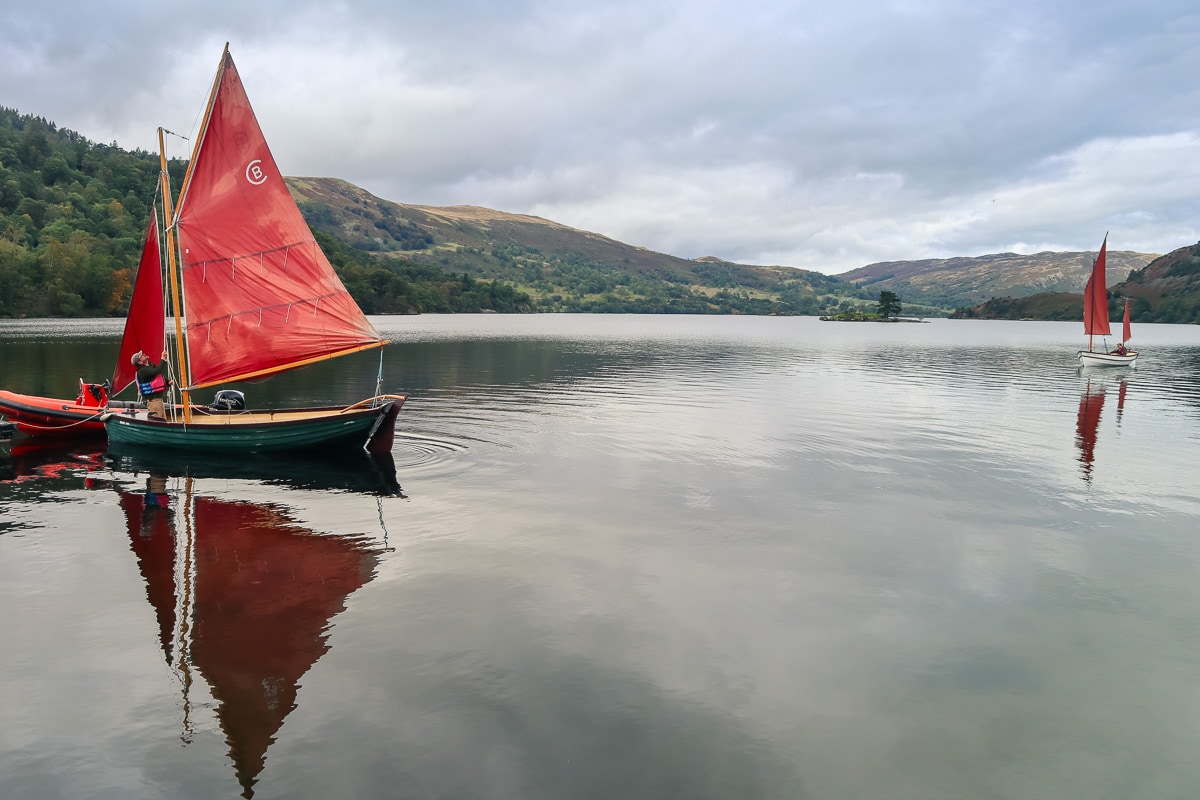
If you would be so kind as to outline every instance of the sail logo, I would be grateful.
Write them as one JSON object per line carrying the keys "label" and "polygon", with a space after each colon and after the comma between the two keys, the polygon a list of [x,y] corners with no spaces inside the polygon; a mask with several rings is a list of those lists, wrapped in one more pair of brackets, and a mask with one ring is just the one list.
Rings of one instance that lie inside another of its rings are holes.
{"label": "sail logo", "polygon": [[248,164],[245,170],[245,176],[248,182],[253,185],[262,185],[267,179],[267,175],[263,169],[261,159],[255,159]]}

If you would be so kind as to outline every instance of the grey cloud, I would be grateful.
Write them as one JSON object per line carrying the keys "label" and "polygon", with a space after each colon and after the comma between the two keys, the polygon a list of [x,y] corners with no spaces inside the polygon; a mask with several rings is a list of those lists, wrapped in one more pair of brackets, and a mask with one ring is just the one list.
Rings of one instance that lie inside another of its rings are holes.
{"label": "grey cloud", "polygon": [[127,3],[123,10],[76,2],[23,10],[0,36],[0,102],[74,128],[89,138],[151,149],[154,128],[194,125],[222,44],[228,40],[280,165],[291,175],[336,175],[398,202],[475,204],[543,216],[664,252],[840,272],[872,261],[974,254],[1024,248],[1092,249],[1107,229],[1114,247],[1164,252],[1200,239],[1200,88],[1200,16],[1185,2],[963,4],[938,0],[879,2],[560,2],[338,3],[218,2],[186,8],[166,28],[151,16],[159,6]]}

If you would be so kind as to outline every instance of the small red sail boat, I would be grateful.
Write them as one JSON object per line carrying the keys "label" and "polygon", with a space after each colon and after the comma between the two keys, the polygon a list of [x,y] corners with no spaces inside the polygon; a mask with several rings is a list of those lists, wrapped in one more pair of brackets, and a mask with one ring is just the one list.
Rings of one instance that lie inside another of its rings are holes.
{"label": "small red sail boat", "polygon": [[111,399],[133,383],[136,374],[131,362],[132,355],[140,350],[153,355],[163,350],[164,333],[163,328],[164,312],[158,230],[152,210],[137,274],[131,307],[111,380],[100,384],[86,383],[80,378],[78,395],[73,400],[22,394],[0,389],[0,413],[16,424],[19,431],[32,436],[57,436],[102,435],[105,429],[103,416],[107,409],[130,409],[136,405],[133,401],[124,402]]}
{"label": "small red sail boat", "polygon": [[1093,348],[1093,337],[1097,335],[1106,336],[1110,334],[1110,327],[1106,281],[1106,235],[1094,264],[1084,292],[1083,317],[1085,332],[1089,337],[1089,349],[1078,351],[1077,357],[1082,366],[1133,366],[1137,360],[1139,352],[1127,349],[1126,344],[1131,337],[1129,302],[1126,298],[1122,340],[1116,349],[1109,351],[1105,349],[1098,351]]}
{"label": "small red sail boat", "polygon": [[[174,354],[171,359],[181,397],[165,421],[150,418],[144,410],[116,410],[104,419],[110,442],[203,452],[246,453],[322,448],[339,443],[381,452],[390,451],[396,416],[407,395],[379,394],[346,407],[250,410],[236,404],[209,407],[192,403],[191,394],[199,389],[260,378],[316,362],[387,345],[340,281],[302,216],[267,145],[226,44],[176,206],[171,210],[162,128],[159,133],[168,281],[174,325]],[[153,303],[134,303],[129,316],[151,314]],[[160,328],[165,317],[153,310]]]}

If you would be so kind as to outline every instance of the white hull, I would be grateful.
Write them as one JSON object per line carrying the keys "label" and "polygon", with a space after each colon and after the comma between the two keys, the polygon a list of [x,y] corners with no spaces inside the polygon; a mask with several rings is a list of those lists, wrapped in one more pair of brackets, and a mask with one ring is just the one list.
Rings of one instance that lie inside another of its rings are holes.
{"label": "white hull", "polygon": [[1135,351],[1130,351],[1124,355],[1095,351],[1078,351],[1078,360],[1082,366],[1110,366],[1115,367],[1134,366],[1139,354]]}

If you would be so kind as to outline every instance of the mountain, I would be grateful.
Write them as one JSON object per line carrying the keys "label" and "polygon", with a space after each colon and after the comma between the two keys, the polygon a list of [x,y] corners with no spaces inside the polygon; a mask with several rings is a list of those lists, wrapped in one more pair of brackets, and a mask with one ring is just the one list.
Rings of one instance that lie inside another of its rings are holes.
{"label": "mountain", "polygon": [[[1081,292],[1090,274],[1095,252],[1042,252],[1030,255],[1007,253],[969,257],[874,263],[836,276],[861,288],[873,291],[890,290],[901,296],[906,302],[920,302],[951,308],[975,305],[994,297],[1018,298],[1046,292]],[[1108,286],[1112,286],[1151,262],[1158,255],[1108,250],[1107,257]]]}
{"label": "mountain", "polygon": [[400,260],[432,265],[483,280],[503,280],[533,298],[539,311],[686,313],[828,314],[844,308],[869,305],[875,301],[844,281],[819,273],[788,267],[735,264],[711,257],[689,260],[637,247],[535,216],[508,213],[474,206],[435,207],[403,204],[381,199],[348,182],[331,178],[293,177],[287,183],[310,225],[362,251],[377,255],[383,263]]}
{"label": "mountain", "polygon": [[[1141,322],[1156,322],[1200,324],[1200,242],[1156,258],[1142,269],[1131,272],[1125,281],[1109,285],[1110,319],[1119,319],[1126,297],[1131,300],[1131,317]],[[1082,320],[1082,297],[1081,293],[1042,293],[1021,297],[994,298],[982,304],[957,310],[952,316],[956,318]],[[1110,264],[1107,274],[1112,275]]]}

